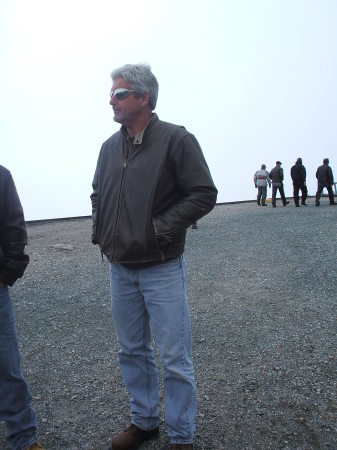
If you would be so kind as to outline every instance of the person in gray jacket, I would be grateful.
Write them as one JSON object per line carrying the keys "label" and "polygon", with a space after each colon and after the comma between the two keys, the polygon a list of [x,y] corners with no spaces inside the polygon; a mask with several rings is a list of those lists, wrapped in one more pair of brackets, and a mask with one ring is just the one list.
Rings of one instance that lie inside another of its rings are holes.
{"label": "person in gray jacket", "polygon": [[164,369],[165,403],[165,419],[172,450],[188,450],[193,448],[194,422],[196,411],[196,392],[191,355],[191,327],[186,295],[186,281],[184,253],[186,229],[211,210],[215,205],[217,192],[197,139],[183,127],[161,121],[153,111],[156,105],[158,90],[158,83],[149,66],[144,64],[130,65],[112,71],[112,84],[110,104],[114,113],[114,120],[123,126],[103,144],[99,156],[93,181],[92,206],[93,227],[92,242],[100,246],[102,252],[110,262],[110,280],[112,315],[120,348],[119,361],[125,384],[130,394],[131,424],[122,432],[114,436],[109,449],[116,450],[138,448],[143,441],[157,436],[159,432],[159,406],[158,375],[152,344],[152,334],[156,342]]}
{"label": "person in gray jacket", "polygon": [[276,165],[271,171],[269,175],[271,180],[272,180],[272,205],[275,209],[276,205],[276,198],[277,190],[279,190],[283,206],[285,206],[290,203],[287,201],[284,193],[283,180],[284,179],[283,170],[281,167],[282,163],[280,161],[276,161]]}
{"label": "person in gray jacket", "polygon": [[38,442],[37,431],[37,423],[32,404],[32,398],[27,384],[24,379],[21,367],[16,327],[9,289],[23,274],[29,261],[29,257],[25,254],[24,250],[27,243],[27,236],[23,211],[11,173],[4,167],[0,165],[0,420],[5,422],[7,443],[12,450],[41,450],[43,446]]}
{"label": "person in gray jacket", "polygon": [[266,171],[266,165],[262,163],[261,168],[261,169],[255,172],[254,177],[254,182],[255,186],[258,190],[257,199],[257,203],[258,205],[262,204],[262,206],[266,206],[267,188],[268,185],[271,186],[271,182],[268,171]]}
{"label": "person in gray jacket", "polygon": [[335,205],[334,197],[332,189],[332,185],[334,184],[334,179],[332,170],[329,164],[329,159],[325,158],[323,161],[323,165],[319,166],[316,172],[316,177],[318,181],[318,186],[316,194],[316,206],[320,206],[320,199],[323,189],[325,188],[327,189],[330,203],[330,205]]}

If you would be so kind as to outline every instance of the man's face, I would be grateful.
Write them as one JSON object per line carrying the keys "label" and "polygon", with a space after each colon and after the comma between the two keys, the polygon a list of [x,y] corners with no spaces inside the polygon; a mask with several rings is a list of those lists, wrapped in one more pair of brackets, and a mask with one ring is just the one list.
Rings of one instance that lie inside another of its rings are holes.
{"label": "man's face", "polygon": [[[122,124],[127,126],[132,124],[143,111],[143,96],[138,96],[132,91],[126,98],[120,100],[114,96],[111,96],[110,103],[113,109],[114,113],[114,121]],[[122,88],[133,90],[130,84],[122,78],[118,78],[113,81],[112,91]]]}

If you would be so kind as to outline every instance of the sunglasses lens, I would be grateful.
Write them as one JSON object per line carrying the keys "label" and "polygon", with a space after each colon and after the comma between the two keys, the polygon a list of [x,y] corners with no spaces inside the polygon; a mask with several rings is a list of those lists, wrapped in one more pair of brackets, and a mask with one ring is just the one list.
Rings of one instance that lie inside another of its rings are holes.
{"label": "sunglasses lens", "polygon": [[122,100],[128,97],[130,92],[127,90],[123,91],[117,92],[116,91],[115,96],[118,100]]}
{"label": "sunglasses lens", "polygon": [[110,96],[111,98],[114,97],[118,100],[122,100],[128,97],[131,92],[133,92],[133,90],[129,90],[124,88],[121,88],[113,90],[110,92]]}

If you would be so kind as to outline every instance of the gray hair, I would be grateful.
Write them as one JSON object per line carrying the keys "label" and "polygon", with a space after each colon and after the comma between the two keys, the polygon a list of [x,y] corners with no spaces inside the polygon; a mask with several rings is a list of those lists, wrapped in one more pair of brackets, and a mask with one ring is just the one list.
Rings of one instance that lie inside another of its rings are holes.
{"label": "gray hair", "polygon": [[158,82],[156,78],[151,71],[151,67],[147,64],[127,64],[123,66],[112,71],[111,76],[113,81],[118,78],[122,78],[130,84],[131,86],[137,93],[142,94],[149,93],[149,105],[153,111],[156,106],[158,94],[159,87]]}

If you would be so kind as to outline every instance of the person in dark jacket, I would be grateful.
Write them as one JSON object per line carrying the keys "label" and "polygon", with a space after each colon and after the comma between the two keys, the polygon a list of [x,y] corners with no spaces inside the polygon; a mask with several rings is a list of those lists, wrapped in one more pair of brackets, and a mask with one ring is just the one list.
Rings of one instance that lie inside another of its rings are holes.
{"label": "person in dark jacket", "polygon": [[23,274],[30,258],[23,252],[27,242],[27,237],[23,211],[11,173],[4,167],[0,165],[0,420],[5,422],[6,428],[6,437],[9,447],[14,450],[26,449],[33,450],[43,449],[37,438],[37,423],[34,411],[32,407],[32,398],[27,384],[24,379],[20,362],[20,355],[15,322],[9,289]]}
{"label": "person in dark jacket", "polygon": [[272,205],[275,209],[276,205],[276,200],[277,190],[280,190],[279,191],[283,205],[284,206],[285,206],[290,203],[286,199],[284,191],[283,181],[284,177],[283,170],[281,167],[282,163],[280,161],[276,161],[276,165],[271,171],[269,175],[269,176],[272,181]]}
{"label": "person in dark jacket", "polygon": [[299,205],[299,190],[301,190],[302,197],[301,200],[301,205],[306,206],[305,201],[307,197],[306,174],[306,170],[302,162],[302,158],[297,158],[295,165],[291,169],[291,176],[293,183],[293,190],[294,202],[297,208]]}
{"label": "person in dark jacket", "polygon": [[144,440],[157,436],[159,432],[159,413],[158,374],[152,346],[152,334],[158,347],[164,371],[166,425],[172,448],[188,450],[193,448],[194,422],[196,411],[196,392],[191,355],[191,330],[186,294],[186,282],[184,252],[186,230],[215,206],[217,193],[201,149],[196,138],[183,127],[161,121],[153,111],[156,105],[159,84],[147,64],[127,65],[113,71],[111,75],[113,82],[110,101],[114,114],[114,120],[123,126],[103,144],[99,156],[93,181],[92,206],[93,228],[92,241],[100,246],[102,252],[110,262],[110,276],[112,315],[120,348],[119,361],[125,384],[130,394],[131,424],[122,432],[113,437],[110,450],[138,448]]}
{"label": "person in dark jacket", "polygon": [[319,166],[316,172],[316,177],[318,181],[318,188],[316,194],[316,206],[320,206],[320,199],[323,189],[325,188],[327,189],[330,202],[330,205],[336,205],[332,189],[332,185],[334,184],[334,179],[332,170],[329,164],[329,159],[325,158],[323,161],[323,165]]}

